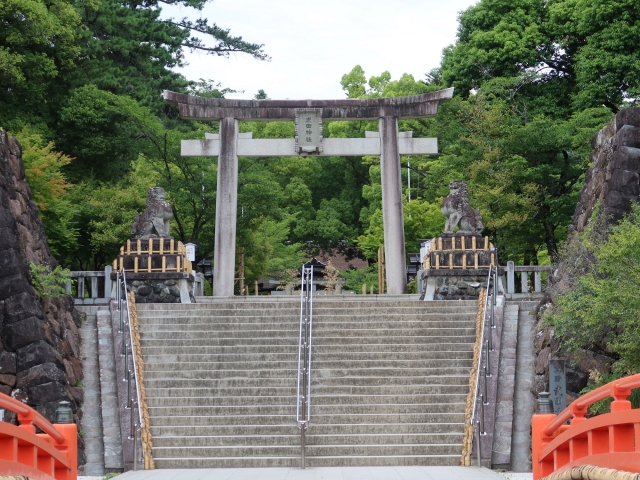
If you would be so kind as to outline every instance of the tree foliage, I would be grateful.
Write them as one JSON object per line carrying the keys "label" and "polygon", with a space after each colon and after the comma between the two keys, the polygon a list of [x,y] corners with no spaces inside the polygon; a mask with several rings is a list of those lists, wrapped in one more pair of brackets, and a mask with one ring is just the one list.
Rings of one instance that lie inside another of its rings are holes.
{"label": "tree foliage", "polygon": [[558,297],[555,311],[548,319],[567,348],[574,350],[589,348],[606,352],[620,358],[614,365],[617,374],[635,373],[640,370],[640,337],[637,326],[637,320],[640,313],[640,300],[637,294],[637,285],[640,280],[640,205],[635,204],[631,213],[617,225],[607,228],[602,220],[592,222],[587,230],[578,236],[565,256],[570,265],[581,270],[574,278],[575,284],[565,294]]}
{"label": "tree foliage", "polygon": [[[192,49],[224,57],[240,51],[257,59],[268,59],[261,45],[247,41],[214,23],[185,14],[185,18],[166,18],[162,4],[180,5],[185,11],[199,13],[207,0],[134,1],[108,0],[7,0],[0,9],[0,126],[21,137],[28,174],[52,247],[64,266],[97,269],[109,263],[127,238],[134,213],[142,210],[149,186],[163,186],[174,209],[172,232],[181,241],[198,243],[198,258],[213,255],[217,165],[214,159],[180,156],[182,139],[199,139],[218,130],[218,122],[185,121],[159,95],[165,89],[219,99],[235,92],[209,79],[186,79],[174,70],[185,63],[185,52]],[[640,81],[640,7],[630,0],[482,0],[460,14],[456,43],[445,49],[441,65],[431,69],[422,80],[405,73],[396,79],[388,72],[367,76],[360,65],[338,79],[347,98],[375,98],[414,95],[454,86],[455,98],[440,106],[437,118],[400,120],[399,131],[412,131],[414,137],[438,137],[440,155],[401,157],[407,251],[418,251],[418,239],[440,235],[445,219],[439,208],[452,180],[467,180],[472,206],[480,208],[486,232],[498,246],[500,260],[533,263],[557,259],[589,161],[590,138],[619,108],[636,103]],[[337,249],[349,257],[361,256],[373,264],[384,241],[379,157],[311,157],[239,158],[237,245],[245,250],[245,276],[248,283],[266,275],[282,278],[308,254]],[[332,121],[325,124],[324,135],[334,138],[358,138],[378,129],[377,121]],[[293,138],[293,122],[241,122],[240,129],[259,138]],[[378,273],[345,273],[353,279]],[[261,88],[254,98],[269,98]]]}

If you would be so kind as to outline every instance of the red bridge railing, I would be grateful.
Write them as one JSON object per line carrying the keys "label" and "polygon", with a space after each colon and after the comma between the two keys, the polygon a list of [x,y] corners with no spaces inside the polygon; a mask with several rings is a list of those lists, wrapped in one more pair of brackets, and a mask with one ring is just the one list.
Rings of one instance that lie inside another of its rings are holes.
{"label": "red bridge railing", "polygon": [[[10,410],[18,414],[19,426],[0,421],[0,474],[10,476],[25,476],[32,480],[77,480],[77,429],[75,424],[60,424],[52,425],[39,413],[30,407],[6,395],[0,393],[0,408]],[[46,433],[36,435],[36,426]]]}
{"label": "red bridge railing", "polygon": [[[557,416],[553,414],[538,414],[533,416],[532,429],[533,479],[538,480],[553,473],[564,471],[585,464],[631,472],[640,472],[640,409],[632,409],[628,398],[632,389],[640,387],[640,373],[609,383],[577,399]],[[612,396],[611,412],[591,418],[585,418],[589,405]],[[571,419],[570,425],[563,424]]]}

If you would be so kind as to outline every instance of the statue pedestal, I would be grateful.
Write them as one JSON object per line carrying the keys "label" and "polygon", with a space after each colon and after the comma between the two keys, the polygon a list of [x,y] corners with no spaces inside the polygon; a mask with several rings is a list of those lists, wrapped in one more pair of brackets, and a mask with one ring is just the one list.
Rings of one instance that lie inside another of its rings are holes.
{"label": "statue pedestal", "polygon": [[424,293],[424,300],[472,300],[478,298],[479,290],[485,286],[490,266],[497,267],[497,251],[488,238],[480,235],[456,234],[445,234],[430,241],[430,249],[423,261],[422,279],[425,286]]}
{"label": "statue pedestal", "polygon": [[195,303],[193,292],[194,273],[191,263],[186,256],[186,250],[182,242],[177,242],[170,238],[157,239],[148,239],[128,240],[121,250],[113,265],[112,281],[116,279],[116,275],[124,269],[128,288],[135,293],[137,303]]}

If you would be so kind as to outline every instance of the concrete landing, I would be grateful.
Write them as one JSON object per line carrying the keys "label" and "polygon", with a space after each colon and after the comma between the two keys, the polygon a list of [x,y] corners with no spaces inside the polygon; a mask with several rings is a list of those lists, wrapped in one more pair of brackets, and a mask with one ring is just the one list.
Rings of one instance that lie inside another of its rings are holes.
{"label": "concrete landing", "polygon": [[131,471],[117,477],[118,480],[505,480],[504,476],[487,468],[469,467],[437,466],[409,466],[405,467],[320,467],[303,470],[296,468],[228,468],[206,469],[169,469],[163,470]]}

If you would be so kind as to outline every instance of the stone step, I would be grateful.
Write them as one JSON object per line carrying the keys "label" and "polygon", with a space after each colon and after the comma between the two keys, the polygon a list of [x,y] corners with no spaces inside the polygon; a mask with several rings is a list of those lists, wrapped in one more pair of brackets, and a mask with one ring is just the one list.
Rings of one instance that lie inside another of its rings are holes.
{"label": "stone step", "polygon": [[[177,318],[181,319],[194,318],[232,318],[261,319],[272,318],[276,315],[287,320],[300,320],[300,307],[286,309],[265,307],[260,309],[250,308],[222,308],[218,309],[202,308],[195,308],[188,310],[157,310],[145,312],[140,312],[143,322],[147,323],[167,318]],[[350,308],[336,308],[332,306],[314,305],[313,310],[313,317],[325,318],[332,316],[338,316],[343,317],[347,316],[360,317],[370,315],[387,315],[391,317],[400,317],[413,315],[433,317],[439,315],[447,316],[456,315],[462,315],[467,316],[476,314],[476,307],[425,308],[421,306],[413,307],[399,307],[370,305],[366,307]]]}
{"label": "stone step", "polygon": [[[320,395],[313,393],[312,398],[314,407],[320,405],[343,405],[400,404],[409,404],[414,403],[423,404],[446,403],[463,403],[466,399],[466,394],[457,393],[441,393],[422,395],[409,394],[404,395]],[[148,397],[147,401],[148,407],[177,407],[180,412],[183,407],[250,405],[288,405],[297,403],[295,391],[294,394],[285,396],[269,396],[263,395],[236,397],[226,396],[200,397]]]}
{"label": "stone step", "polygon": [[[367,378],[398,377],[402,376],[407,377],[444,376],[451,375],[469,375],[469,368],[462,366],[452,367],[433,367],[401,368],[387,367],[330,369],[314,368],[315,372],[312,373],[312,381],[321,382],[331,379],[340,378]],[[297,366],[292,364],[293,368],[287,369],[282,368],[274,369],[241,369],[205,370],[187,370],[178,372],[172,371],[145,371],[145,379],[152,380],[156,379],[205,380],[228,378],[265,379],[274,378],[297,378]]]}
{"label": "stone step", "polygon": [[[445,336],[441,335],[423,336],[399,336],[387,334],[374,337],[342,336],[328,337],[313,337],[313,346],[336,345],[349,345],[349,350],[354,345],[363,344],[367,345],[374,344],[384,345],[395,344],[402,344],[406,345],[417,344],[434,349],[442,349],[438,346],[445,344],[474,344],[474,337],[465,335],[455,335]],[[176,347],[187,346],[193,348],[199,347],[222,346],[264,345],[267,343],[272,346],[289,345],[298,346],[298,337],[250,337],[230,338],[211,337],[191,338],[171,338],[171,335],[165,335],[166,338],[149,338],[145,336],[141,336],[142,347],[150,347],[164,345],[168,347]]]}
{"label": "stone step", "polygon": [[[381,445],[376,444],[362,445],[308,445],[304,452],[310,456],[318,456],[398,455],[456,455],[460,456],[460,446],[456,444],[403,444]],[[291,445],[221,446],[195,446],[191,445],[171,447],[153,447],[153,455],[159,458],[182,458],[243,457],[282,456],[292,456],[300,453],[300,445]]]}
{"label": "stone step", "polygon": [[[314,414],[312,409],[312,421],[314,425],[331,424],[370,424],[374,423],[388,425],[402,423],[464,423],[464,412],[440,413],[423,412],[419,413],[409,413],[353,414]],[[176,416],[174,408],[169,416],[152,415],[151,420],[151,426],[187,426],[228,425],[278,425],[289,423],[296,425],[295,406],[292,406],[292,414],[247,415],[210,415]]]}
{"label": "stone step", "polygon": [[[473,323],[475,316],[467,318],[457,314],[449,316],[439,316],[430,317],[423,315],[407,315],[403,317],[394,316],[394,320],[385,320],[386,316],[376,315],[370,315],[362,318],[349,316],[345,319],[335,316],[323,318],[314,315],[313,322],[314,330],[319,329],[325,330],[336,329],[342,330],[347,328],[360,329],[406,329],[418,327],[441,328],[457,327],[462,328],[469,328]],[[142,324],[140,328],[142,332],[148,332],[168,330],[198,330],[202,331],[219,330],[245,330],[249,329],[270,330],[280,330],[284,327],[294,329],[299,326],[299,319],[289,320],[269,318],[269,321],[255,322],[245,321],[252,317],[218,317],[214,323],[209,317],[187,317],[180,319],[166,317],[162,322],[155,322],[151,324]]]}
{"label": "stone step", "polygon": [[296,377],[286,377],[264,378],[260,379],[241,377],[230,377],[202,379],[185,379],[178,377],[171,379],[164,378],[156,379],[150,379],[145,374],[145,386],[147,390],[155,389],[178,388],[214,388],[237,387],[253,387],[266,388],[281,387],[296,388]]}
{"label": "stone step", "polygon": [[[467,384],[396,385],[353,386],[349,385],[335,386],[313,386],[312,393],[314,399],[320,396],[339,395],[400,395],[464,394],[468,393],[468,381]],[[254,386],[238,387],[194,388],[146,388],[147,399],[192,398],[207,398],[228,396],[235,397],[286,396],[295,397],[297,393],[294,381],[290,387],[258,387]]]}
{"label": "stone step", "polygon": [[[442,385],[469,385],[469,374],[467,368],[467,373],[456,375],[451,374],[444,376],[437,375],[411,376],[402,376],[398,375],[373,377],[369,376],[351,376],[320,378],[312,375],[312,387],[353,386],[396,386],[400,385],[407,386]],[[147,389],[158,388],[213,388],[236,387],[258,387],[262,388],[285,387],[296,387],[296,376],[266,378],[250,377],[229,377],[198,379],[170,378],[150,378],[145,375],[145,385]]]}
{"label": "stone step", "polygon": [[[322,435],[307,433],[305,445],[397,445],[410,444],[414,445],[435,444],[445,444],[462,443],[463,431],[450,433],[388,434],[364,434]],[[188,445],[196,447],[213,446],[256,446],[265,445],[267,439],[261,434],[256,435],[228,435],[206,436],[187,435],[183,436],[167,436],[153,435],[153,446],[158,448],[167,447],[176,447]],[[297,433],[292,435],[270,435],[268,439],[268,445],[289,446],[294,445],[300,447],[300,435]]]}
{"label": "stone step", "polygon": [[[398,403],[356,404],[335,404],[325,405],[313,403],[312,417],[339,415],[372,415],[417,414],[425,412],[432,414],[449,414],[456,413],[464,403],[465,398],[459,399],[463,401],[445,403],[441,402],[431,403],[414,403],[402,404]],[[265,403],[246,405],[181,406],[179,410],[180,415],[188,417],[195,416],[258,415],[295,415],[295,401],[280,405]],[[157,417],[166,416],[176,412],[175,406],[149,406],[149,414]]]}
{"label": "stone step", "polygon": [[[427,434],[449,434],[462,435],[465,426],[461,423],[445,423],[431,422],[429,423],[405,423],[389,425],[385,423],[375,424],[358,423],[338,424],[321,424],[311,423],[307,431],[307,436],[354,435],[361,435],[374,436],[387,435],[392,428],[394,435]],[[152,425],[151,429],[154,437],[165,436],[248,436],[254,435],[267,436],[295,436],[299,438],[300,432],[295,421],[282,425],[275,424],[269,425],[218,425],[204,426],[200,425],[186,426],[181,425],[171,426],[162,426]]]}
{"label": "stone step", "polygon": [[145,371],[145,379],[151,381],[157,379],[170,379],[178,381],[201,380],[210,380],[228,378],[259,379],[268,379],[277,378],[286,379],[291,378],[295,380],[297,377],[297,366],[292,363],[290,369],[246,369],[210,370],[192,371],[186,370],[178,372],[174,371]]}
{"label": "stone step", "polygon": [[[298,351],[298,344],[280,345],[275,350],[273,345],[245,345],[241,344],[216,346],[194,346],[188,345],[169,347],[163,347],[161,343],[155,341],[148,344],[142,343],[142,349],[144,357],[150,356],[182,354],[219,354],[223,355],[230,354],[252,354],[261,353],[268,354],[274,352],[281,354],[294,354],[297,359]],[[379,353],[392,355],[405,352],[418,355],[432,353],[439,353],[461,351],[468,351],[473,348],[473,344],[457,343],[442,343],[433,345],[411,344],[366,344],[353,344],[349,346],[348,353],[353,354],[363,354],[370,353],[375,356]],[[342,345],[322,345],[320,349],[314,342],[313,356],[320,355],[334,356],[338,354],[342,354],[345,350]]]}
{"label": "stone step", "polygon": [[452,384],[468,385],[469,381],[469,370],[466,368],[466,373],[441,375],[437,374],[408,376],[404,375],[380,376],[358,376],[324,377],[312,376],[312,387],[321,386],[340,386],[344,385],[355,386],[406,385],[447,384]]}
{"label": "stone step", "polygon": [[[393,333],[393,337],[404,336],[425,337],[429,339],[451,336],[461,336],[468,337],[475,334],[475,329],[466,325],[460,326],[436,327],[424,326],[409,328],[356,328],[326,329],[314,326],[313,333],[313,339],[334,338],[336,334],[340,334],[339,338],[352,337],[374,339],[378,337],[387,337]],[[214,328],[193,330],[187,329],[161,330],[141,330],[141,340],[160,339],[169,339],[173,340],[180,339],[201,339],[206,336],[214,336],[218,338],[232,339],[241,338],[252,338],[257,335],[264,339],[272,337],[278,338],[289,337],[294,333],[291,329],[285,329],[281,327],[271,329],[229,330]]]}
{"label": "stone step", "polygon": [[190,348],[203,347],[228,346],[256,345],[261,346],[268,345],[272,348],[282,346],[294,346],[297,350],[299,337],[291,335],[287,336],[269,338],[267,341],[264,337],[244,338],[221,338],[217,337],[185,338],[148,338],[141,334],[141,343],[142,347],[165,346],[169,348],[186,346]]}
{"label": "stone step", "polygon": [[[381,355],[378,359],[345,359],[321,360],[316,357],[312,358],[312,366],[316,371],[357,369],[400,368],[412,369],[419,368],[428,368],[471,367],[472,359],[428,359],[400,360],[388,359]],[[176,374],[183,375],[180,370],[185,369],[189,372],[196,372],[218,370],[276,369],[284,370],[293,368],[297,369],[297,358],[290,355],[287,360],[273,360],[269,361],[249,356],[243,361],[227,362],[182,362],[177,370],[175,362],[147,363],[144,372],[176,372]]]}
{"label": "stone step", "polygon": [[[317,467],[374,466],[450,466],[459,465],[460,459],[460,454],[452,455],[409,455],[387,456],[380,455],[366,456],[306,456],[306,466],[310,468]],[[155,459],[155,469],[184,468],[269,468],[286,467],[291,468],[300,466],[300,453],[294,457],[229,457],[207,458],[173,458],[167,459],[159,458]]]}
{"label": "stone step", "polygon": [[[260,353],[251,354],[243,353],[209,354],[196,353],[182,354],[167,354],[145,355],[145,365],[149,370],[159,364],[176,365],[189,364],[190,366],[197,362],[216,363],[244,362],[248,360],[255,362],[287,361],[293,358],[297,363],[298,352],[292,348],[290,352],[282,353]],[[349,352],[340,356],[340,361],[389,360],[387,361],[403,360],[407,361],[411,360],[422,361],[439,360],[472,359],[473,351],[468,347],[466,350],[453,351],[395,352]],[[335,353],[322,351],[317,353],[313,352],[312,359],[314,363],[332,360],[336,358]]]}

